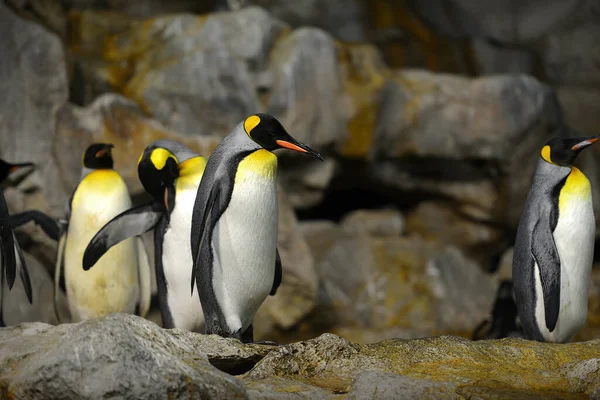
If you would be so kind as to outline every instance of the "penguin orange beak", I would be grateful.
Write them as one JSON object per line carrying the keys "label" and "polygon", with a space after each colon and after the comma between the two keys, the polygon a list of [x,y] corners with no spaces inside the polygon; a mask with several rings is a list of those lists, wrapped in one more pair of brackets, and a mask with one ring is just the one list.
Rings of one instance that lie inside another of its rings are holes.
{"label": "penguin orange beak", "polygon": [[308,146],[300,142],[293,143],[285,140],[276,140],[276,144],[282,148],[284,148],[303,153],[309,154],[322,161],[324,161],[320,153],[312,149]]}
{"label": "penguin orange beak", "polygon": [[574,151],[578,152],[596,142],[600,140],[600,136],[595,136],[588,139],[582,141],[574,145],[570,150]]}
{"label": "penguin orange beak", "polygon": [[96,152],[95,156],[98,158],[102,157],[106,155],[111,155],[112,149],[113,147],[114,149],[114,145],[110,144],[107,144],[105,147],[100,150]]}

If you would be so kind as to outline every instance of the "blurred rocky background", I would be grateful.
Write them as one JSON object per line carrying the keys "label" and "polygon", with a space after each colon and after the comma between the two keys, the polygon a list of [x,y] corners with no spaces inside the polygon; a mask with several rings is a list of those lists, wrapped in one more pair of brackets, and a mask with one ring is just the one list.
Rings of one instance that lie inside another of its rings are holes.
{"label": "blurred rocky background", "polygon": [[[4,189],[12,213],[35,208],[59,218],[79,179],[82,151],[93,141],[113,142],[116,168],[124,177],[136,202],[145,199],[136,173],[136,162],[144,146],[158,138],[175,138],[207,156],[220,140],[249,113],[266,112],[278,117],[293,136],[324,153],[324,163],[285,152],[279,153],[280,215],[279,247],[284,267],[283,282],[276,296],[267,299],[255,321],[256,337],[284,343],[308,339],[329,331],[357,343],[448,334],[470,337],[474,329],[489,316],[500,283],[511,276],[511,251],[516,229],[541,146],[549,137],[599,133],[600,117],[600,3],[596,0],[524,0],[518,1],[410,0],[198,0],[4,0],[0,5],[0,156],[12,162],[34,161],[38,169],[13,188]],[[5,315],[9,325],[29,320],[56,324],[50,298],[56,246],[38,227],[26,225],[17,234],[29,257],[36,304],[26,305],[19,280],[13,292],[4,291]],[[600,336],[600,264],[593,270],[588,323],[576,340],[591,339]],[[591,180],[597,216],[600,220],[600,145],[582,156],[578,163]],[[149,318],[161,324],[156,306]]]}

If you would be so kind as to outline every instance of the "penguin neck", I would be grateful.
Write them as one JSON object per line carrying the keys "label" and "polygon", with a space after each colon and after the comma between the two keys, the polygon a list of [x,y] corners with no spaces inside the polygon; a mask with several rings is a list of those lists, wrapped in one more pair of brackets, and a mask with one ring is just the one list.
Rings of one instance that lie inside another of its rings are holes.
{"label": "penguin neck", "polygon": [[177,191],[192,188],[196,188],[199,184],[206,165],[206,159],[201,156],[197,156],[188,159],[179,164],[179,176],[176,183]]}
{"label": "penguin neck", "polygon": [[260,148],[250,153],[241,160],[238,166],[235,178],[236,183],[247,180],[249,178],[260,178],[270,180],[276,180],[277,165],[278,161],[276,156],[271,152],[262,148]]}
{"label": "penguin neck", "polygon": [[82,180],[91,173],[98,170],[99,169],[94,169],[83,166],[82,168],[81,177],[80,175],[80,180]]}
{"label": "penguin neck", "polygon": [[573,167],[566,166],[562,166],[555,164],[551,164],[544,160],[540,157],[536,171],[536,175],[541,176],[548,176],[559,177],[558,180],[562,179],[570,174]]}

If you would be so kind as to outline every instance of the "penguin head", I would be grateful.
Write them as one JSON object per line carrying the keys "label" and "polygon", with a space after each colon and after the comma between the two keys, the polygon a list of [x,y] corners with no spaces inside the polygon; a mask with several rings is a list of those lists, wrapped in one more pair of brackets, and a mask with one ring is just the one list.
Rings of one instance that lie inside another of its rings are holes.
{"label": "penguin head", "polygon": [[83,156],[83,166],[88,169],[112,169],[113,167],[112,148],[114,148],[114,145],[107,143],[96,143],[89,146],[85,152]]}
{"label": "penguin head", "polygon": [[541,157],[547,162],[551,164],[568,167],[572,166],[578,154],[584,149],[599,140],[600,140],[600,136],[591,136],[589,137],[567,138],[556,137],[549,140],[541,150]]}
{"label": "penguin head", "polygon": [[11,174],[26,167],[34,167],[34,164],[30,162],[13,164],[9,163],[2,159],[0,159],[0,182],[2,182]]}
{"label": "penguin head", "polygon": [[168,149],[159,145],[155,142],[146,147],[138,161],[138,176],[145,190],[156,200],[161,203],[165,202],[166,194],[165,190],[169,187],[173,187],[174,182],[179,176],[179,172],[178,167],[179,161],[175,155]]}
{"label": "penguin head", "polygon": [[243,125],[245,132],[252,140],[265,149],[271,151],[281,148],[289,149],[295,151],[309,154],[323,161],[323,159],[319,152],[312,149],[306,145],[298,141],[291,136],[277,119],[267,114],[259,113],[251,116],[245,119]]}

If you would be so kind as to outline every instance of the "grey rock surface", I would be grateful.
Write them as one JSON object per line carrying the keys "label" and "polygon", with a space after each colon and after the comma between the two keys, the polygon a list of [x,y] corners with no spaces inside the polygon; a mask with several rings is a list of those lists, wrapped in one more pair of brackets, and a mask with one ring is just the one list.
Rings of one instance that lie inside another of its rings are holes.
{"label": "grey rock surface", "polygon": [[26,324],[0,330],[0,385],[5,392],[17,398],[45,398],[80,399],[117,398],[134,399],[185,398],[220,399],[246,398],[245,388],[239,380],[217,369],[209,363],[207,356],[197,350],[193,339],[186,340],[176,336],[143,319],[123,314],[114,314],[107,317],[78,324],[64,324],[54,327],[40,323]]}
{"label": "grey rock surface", "polygon": [[0,6],[0,47],[2,51],[0,62],[0,89],[5,95],[0,100],[0,156],[11,162],[31,161],[37,164],[35,192],[23,198],[25,207],[36,208],[52,213],[61,210],[67,194],[57,167],[57,159],[66,155],[53,153],[53,142],[55,135],[56,112],[68,99],[68,84],[63,47],[59,38],[38,24],[23,19],[12,12],[4,2]]}

